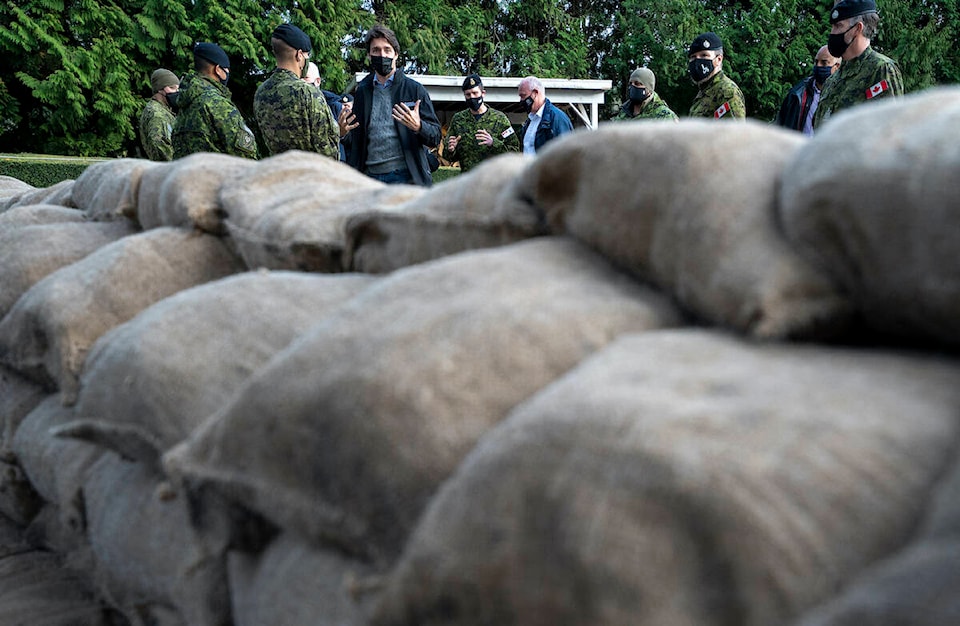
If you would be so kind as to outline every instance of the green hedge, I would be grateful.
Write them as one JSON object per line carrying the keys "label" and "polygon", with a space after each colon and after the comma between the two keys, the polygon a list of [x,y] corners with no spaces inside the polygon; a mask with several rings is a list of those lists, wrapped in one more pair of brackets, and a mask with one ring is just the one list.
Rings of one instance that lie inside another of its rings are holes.
{"label": "green hedge", "polygon": [[88,159],[26,156],[16,155],[0,156],[0,175],[13,177],[33,186],[40,188],[48,187],[64,180],[75,179],[91,164],[101,159]]}

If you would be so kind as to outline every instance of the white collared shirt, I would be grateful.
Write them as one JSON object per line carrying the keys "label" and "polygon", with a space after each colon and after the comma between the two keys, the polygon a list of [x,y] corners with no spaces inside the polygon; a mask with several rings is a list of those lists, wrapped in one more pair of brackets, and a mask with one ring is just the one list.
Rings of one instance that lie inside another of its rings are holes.
{"label": "white collared shirt", "polygon": [[529,124],[523,138],[523,153],[532,155],[536,153],[535,146],[535,136],[540,123],[545,102],[537,111],[528,114]]}

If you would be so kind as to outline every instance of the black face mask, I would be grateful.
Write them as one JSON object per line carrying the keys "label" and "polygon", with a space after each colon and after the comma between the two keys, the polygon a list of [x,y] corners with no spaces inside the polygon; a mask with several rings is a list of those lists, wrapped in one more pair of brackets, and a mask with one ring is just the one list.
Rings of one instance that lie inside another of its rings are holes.
{"label": "black face mask", "polygon": [[179,91],[177,92],[165,93],[165,97],[169,106],[172,108],[177,108],[178,104],[179,95],[180,95]]}
{"label": "black face mask", "polygon": [[473,111],[479,111],[483,103],[483,97],[478,97],[474,98],[464,98],[469,108]]}
{"label": "black face mask", "polygon": [[532,97],[528,95],[528,97],[522,100],[521,104],[525,112],[529,113],[532,112],[533,108],[534,101]]}
{"label": "black face mask", "polygon": [[389,76],[392,70],[393,59],[388,57],[370,55],[370,69],[379,75],[384,77]]}
{"label": "black face mask", "polygon": [[832,66],[815,66],[813,69],[813,75],[815,82],[820,84],[824,83],[831,74]]}
{"label": "black face mask", "polygon": [[842,33],[834,34],[830,34],[828,37],[828,50],[833,57],[840,58],[846,51],[851,43],[845,41],[845,35],[858,25],[854,24]]}
{"label": "black face mask", "polygon": [[632,85],[629,88],[629,98],[633,104],[638,105],[645,101],[649,95],[646,89],[642,87],[636,87]]}
{"label": "black face mask", "polygon": [[694,58],[696,59],[691,59],[688,65],[688,72],[691,78],[695,83],[699,83],[709,76],[714,69],[713,61],[712,59],[708,59]]}

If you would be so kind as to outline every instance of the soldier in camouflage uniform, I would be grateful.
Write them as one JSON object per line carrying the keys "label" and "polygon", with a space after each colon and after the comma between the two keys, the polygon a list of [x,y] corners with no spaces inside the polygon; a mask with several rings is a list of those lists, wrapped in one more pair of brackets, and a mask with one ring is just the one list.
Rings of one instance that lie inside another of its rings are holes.
{"label": "soldier in camouflage uniform", "polygon": [[155,161],[169,161],[173,159],[173,149],[171,141],[172,128],[175,118],[172,108],[177,102],[180,81],[173,72],[162,68],[154,71],[151,76],[151,85],[154,95],[147,101],[140,118],[139,129],[140,138],[144,151],[149,159]]}
{"label": "soldier in camouflage uniform", "polygon": [[721,39],[714,33],[709,32],[699,35],[692,43],[688,52],[688,72],[691,78],[698,86],[699,90],[690,109],[689,117],[703,117],[724,120],[743,120],[746,116],[744,97],[740,89],[722,70],[723,54],[723,45]]}
{"label": "soldier in camouflage uniform", "polygon": [[229,76],[229,58],[217,44],[203,42],[194,47],[194,70],[182,80],[179,101],[180,113],[177,117],[173,128],[172,139],[174,159],[198,152],[216,152],[256,159],[257,153],[255,137],[231,99],[231,95],[226,86]]}
{"label": "soldier in camouflage uniform", "polygon": [[618,114],[614,117],[614,121],[629,120],[649,120],[654,119],[679,121],[677,116],[655,92],[656,77],[650,68],[637,68],[630,76],[628,91],[629,99],[622,104]]}
{"label": "soldier in camouflage uniform", "polygon": [[902,76],[896,62],[870,48],[870,41],[877,31],[879,20],[875,0],[840,0],[830,13],[831,31],[828,40],[828,49],[833,56],[843,58],[840,70],[826,80],[814,120],[814,128],[817,128],[833,114],[839,110],[877,99],[902,96],[904,92]]}
{"label": "soldier in camouflage uniform", "polygon": [[463,81],[462,88],[468,109],[455,114],[451,121],[444,158],[451,162],[459,161],[462,172],[467,172],[487,158],[508,152],[519,152],[519,140],[506,114],[488,107],[482,100],[485,93],[480,76],[472,73]]}
{"label": "soldier in camouflage uniform", "polygon": [[320,153],[334,159],[339,159],[339,128],[326,101],[318,96],[318,90],[302,80],[312,47],[309,38],[302,30],[290,24],[282,24],[274,30],[270,41],[278,65],[256,91],[254,99],[254,113],[265,143],[271,155],[290,150],[300,150]]}

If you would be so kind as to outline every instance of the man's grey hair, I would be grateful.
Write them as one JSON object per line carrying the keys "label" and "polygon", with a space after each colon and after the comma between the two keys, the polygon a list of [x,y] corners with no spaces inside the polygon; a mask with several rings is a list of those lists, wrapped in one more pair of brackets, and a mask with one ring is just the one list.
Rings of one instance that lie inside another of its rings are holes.
{"label": "man's grey hair", "polygon": [[534,76],[528,76],[523,79],[518,87],[526,87],[529,91],[536,90],[545,97],[546,93],[545,89],[540,79]]}
{"label": "man's grey hair", "polygon": [[871,12],[858,16],[852,17],[848,23],[848,29],[858,23],[863,23],[864,25],[862,35],[868,40],[872,40],[878,31],[879,23],[879,14],[876,12]]}

